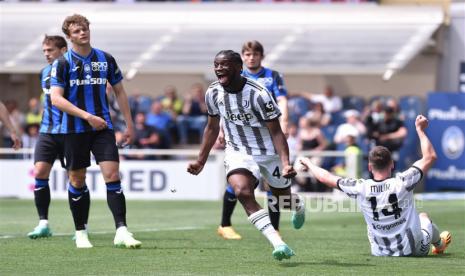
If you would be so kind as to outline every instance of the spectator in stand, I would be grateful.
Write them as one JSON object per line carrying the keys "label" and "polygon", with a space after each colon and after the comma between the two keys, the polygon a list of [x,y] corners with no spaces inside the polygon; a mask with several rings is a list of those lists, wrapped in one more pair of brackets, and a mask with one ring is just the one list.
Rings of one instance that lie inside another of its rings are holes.
{"label": "spectator in stand", "polygon": [[398,161],[398,151],[401,147],[405,138],[407,135],[407,129],[404,125],[403,121],[396,117],[395,111],[390,107],[385,107],[384,112],[383,120],[376,124],[375,127],[371,133],[367,133],[368,136],[374,140],[376,146],[383,146],[387,148],[392,154],[394,161]]}
{"label": "spectator in stand", "polygon": [[318,102],[322,103],[325,111],[331,113],[337,112],[342,110],[343,105],[342,104],[342,99],[338,96],[334,94],[334,90],[331,86],[327,85],[325,88],[325,90],[324,94],[311,95],[310,100],[314,102]]}
{"label": "spectator in stand", "polygon": [[180,137],[180,144],[187,144],[189,131],[191,130],[195,131],[198,135],[200,142],[207,122],[207,107],[205,102],[204,89],[202,85],[198,83],[195,84],[193,84],[189,92],[184,99],[184,103],[182,111],[182,115],[179,115],[177,119],[178,132]]}
{"label": "spectator in stand", "polygon": [[[158,149],[163,148],[163,138],[162,134],[158,132],[156,128],[149,126],[145,123],[146,121],[145,114],[141,112],[136,114],[135,121],[135,135],[134,146],[138,149]],[[144,155],[138,155],[136,156],[131,156],[132,158],[139,159],[153,159],[148,156]]]}
{"label": "spectator in stand", "polygon": [[365,125],[367,129],[367,137],[372,138],[371,134],[375,132],[376,131],[376,127],[384,118],[384,108],[383,104],[380,100],[376,100],[371,103],[370,108],[366,109],[363,116]]}
{"label": "spectator in stand", "polygon": [[163,111],[163,107],[160,101],[154,101],[151,106],[150,112],[146,114],[146,122],[145,120],[146,125],[156,128],[166,139],[169,144],[168,146],[169,148],[172,140],[171,132],[175,129],[175,124],[173,119],[169,113]]}
{"label": "spectator in stand", "polygon": [[[23,131],[23,127],[25,119],[24,115],[17,107],[17,102],[13,100],[9,100],[5,102],[6,111],[7,110],[9,115],[9,119],[13,127],[13,128],[17,130],[17,133],[19,140],[22,135]],[[2,125],[2,147],[7,147],[7,148],[11,147],[15,144],[11,137],[12,137],[12,134],[7,126]],[[14,155],[9,155],[8,158],[14,158]]]}
{"label": "spectator in stand", "polygon": [[173,85],[169,85],[164,88],[164,96],[161,100],[162,105],[164,109],[166,112],[170,112],[172,117],[175,118],[182,113],[183,105],[183,104],[182,100],[178,98],[177,93],[176,87],[173,86]]}
{"label": "spectator in stand", "polygon": [[326,126],[330,123],[331,119],[331,115],[325,111],[323,104],[320,102],[315,102],[312,109],[305,114],[305,117],[310,118],[312,118],[318,121],[321,127],[325,127]]}
{"label": "spectator in stand", "polygon": [[39,100],[34,97],[29,100],[28,105],[28,110],[26,114],[25,121],[26,126],[35,124],[39,124],[40,126],[42,119],[42,112]]}
{"label": "spectator in stand", "polygon": [[401,111],[399,103],[395,98],[389,98],[386,102],[386,106],[389,107],[391,107],[394,111],[396,119],[397,118],[403,121],[404,121],[404,117],[401,113]]}
{"label": "spectator in stand", "polygon": [[344,112],[344,116],[346,119],[346,123],[339,125],[337,128],[333,139],[335,144],[347,144],[347,139],[351,136],[355,138],[356,140],[362,136],[366,134],[366,128],[364,124],[360,120],[360,113],[356,110],[352,109]]}
{"label": "spectator in stand", "polygon": [[[27,124],[25,128],[25,131],[21,138],[23,148],[35,148],[35,146],[39,138],[39,130],[40,124],[36,124],[32,123],[34,124]],[[31,154],[24,154],[23,157],[25,159],[29,159],[32,157]]]}

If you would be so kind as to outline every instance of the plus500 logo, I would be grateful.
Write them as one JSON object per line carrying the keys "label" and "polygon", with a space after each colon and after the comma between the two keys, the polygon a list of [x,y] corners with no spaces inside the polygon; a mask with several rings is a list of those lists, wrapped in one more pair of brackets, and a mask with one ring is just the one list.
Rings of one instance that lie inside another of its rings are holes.
{"label": "plus500 logo", "polygon": [[70,87],[72,87],[75,85],[79,86],[82,85],[106,84],[107,83],[107,79],[103,78],[91,78],[83,80],[78,79],[74,80],[70,80]]}

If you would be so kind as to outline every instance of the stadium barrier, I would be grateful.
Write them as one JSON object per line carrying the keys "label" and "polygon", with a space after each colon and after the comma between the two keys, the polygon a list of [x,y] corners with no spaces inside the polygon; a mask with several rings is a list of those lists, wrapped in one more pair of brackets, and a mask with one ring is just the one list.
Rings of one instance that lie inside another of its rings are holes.
{"label": "stadium barrier", "polygon": [[[226,185],[223,161],[224,157],[224,151],[212,151],[203,171],[196,177],[187,173],[187,164],[195,159],[198,154],[198,150],[175,149],[161,150],[139,149],[122,149],[118,152],[123,156],[139,156],[164,158],[161,160],[123,160],[120,164],[120,172],[122,179],[122,185],[127,199],[159,200],[217,200],[221,199]],[[33,198],[34,182],[33,149],[21,149],[17,151],[5,148],[0,148],[0,158],[6,155],[19,157],[24,159],[0,159],[0,197],[22,198],[29,199]],[[52,198],[61,199],[67,199],[67,174],[61,167],[60,162],[55,162],[50,175],[50,187]],[[106,199],[105,185],[98,166],[93,161],[91,166],[87,169],[86,182],[93,199]],[[359,164],[357,155],[336,151],[326,151],[320,152],[304,151],[297,154],[301,156],[342,157],[346,159],[348,176],[356,176]],[[299,176],[310,177],[308,173],[299,171]],[[257,190],[257,195],[264,195],[263,191]]]}

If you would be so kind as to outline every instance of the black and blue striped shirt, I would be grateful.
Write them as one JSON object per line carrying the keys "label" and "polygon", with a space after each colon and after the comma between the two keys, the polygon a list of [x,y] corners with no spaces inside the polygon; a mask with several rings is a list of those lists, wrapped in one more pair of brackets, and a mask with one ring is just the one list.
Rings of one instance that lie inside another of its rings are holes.
{"label": "black and blue striped shirt", "polygon": [[[123,78],[122,74],[114,58],[109,54],[93,47],[91,53],[86,57],[82,57],[71,49],[53,63],[51,75],[51,86],[58,86],[64,88],[64,97],[77,107],[105,120],[109,129],[113,129],[113,125],[111,121],[108,101],[106,95],[106,89],[107,83],[113,86],[119,83]],[[61,128],[62,133],[79,133],[91,131],[95,131],[88,122],[78,117],[63,113],[63,118]]]}
{"label": "black and blue striped shirt", "polygon": [[63,113],[59,109],[52,105],[51,100],[50,92],[51,74],[52,65],[49,65],[42,69],[41,74],[41,86],[44,93],[43,108],[44,106],[40,128],[40,133],[59,134],[61,130],[61,124]]}

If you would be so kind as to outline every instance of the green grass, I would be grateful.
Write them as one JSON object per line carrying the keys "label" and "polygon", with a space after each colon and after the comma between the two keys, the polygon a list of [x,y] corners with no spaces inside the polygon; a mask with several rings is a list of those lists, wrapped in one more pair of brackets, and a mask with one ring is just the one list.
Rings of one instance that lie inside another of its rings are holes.
{"label": "green grass", "polygon": [[439,256],[429,256],[425,258],[391,258],[370,256],[365,225],[361,213],[310,212],[307,224],[300,230],[292,230],[288,213],[282,214],[281,233],[285,241],[293,248],[297,255],[290,260],[279,262],[271,257],[272,248],[265,239],[247,220],[243,208],[237,208],[233,219],[236,229],[244,238],[240,241],[224,241],[215,234],[221,211],[221,202],[128,201],[128,227],[143,244],[143,248],[139,250],[116,249],[112,244],[114,232],[113,222],[105,201],[92,201],[90,222],[91,242],[95,245],[91,250],[76,249],[72,240],[73,225],[67,201],[52,201],[50,212],[50,222],[55,235],[49,239],[29,240],[25,235],[38,223],[33,201],[2,199],[0,203],[0,243],[0,275],[92,275],[163,274],[188,275],[193,274],[266,275],[341,274],[387,274],[391,275],[432,274],[442,275],[465,274],[465,201],[437,201],[421,202],[419,210],[428,212],[440,229],[449,229],[453,234],[453,241],[446,254]]}

